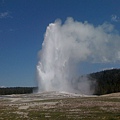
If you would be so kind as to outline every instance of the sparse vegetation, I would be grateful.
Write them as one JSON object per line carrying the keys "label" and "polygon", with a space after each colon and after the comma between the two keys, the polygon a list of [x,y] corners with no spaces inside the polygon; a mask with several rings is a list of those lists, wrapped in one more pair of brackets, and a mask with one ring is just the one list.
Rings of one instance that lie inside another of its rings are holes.
{"label": "sparse vegetation", "polygon": [[[51,99],[35,101],[36,100],[30,101],[29,99],[30,95],[28,98],[21,95],[21,98],[19,95],[19,99],[15,101],[8,100],[2,101],[4,100],[0,99],[0,120],[24,120],[119,120],[120,118],[120,93],[119,96],[110,96],[90,97],[85,97],[69,98]],[[34,96],[30,96],[33,97],[34,99]],[[27,106],[29,107],[24,107]]]}

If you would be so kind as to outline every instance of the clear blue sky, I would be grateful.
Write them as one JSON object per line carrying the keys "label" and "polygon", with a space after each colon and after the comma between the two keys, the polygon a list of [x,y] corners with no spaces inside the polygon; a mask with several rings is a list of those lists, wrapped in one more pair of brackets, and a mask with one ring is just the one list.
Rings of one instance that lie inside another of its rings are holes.
{"label": "clear blue sky", "polygon": [[[73,17],[75,20],[85,22],[83,21],[87,21],[92,24],[97,25],[101,24],[106,21],[115,25],[115,27],[120,33],[120,0],[0,0],[0,86],[35,86],[36,84],[35,80],[36,78],[36,67],[38,60],[37,54],[41,47],[44,37],[45,30],[49,23],[53,22],[58,18],[59,18],[63,21],[65,21],[67,17]],[[112,67],[120,67],[119,63],[115,64],[98,64],[94,65],[87,63],[87,66],[86,63],[82,65],[84,69],[80,72],[83,73],[87,73],[91,71],[95,71],[99,70],[103,68]]]}

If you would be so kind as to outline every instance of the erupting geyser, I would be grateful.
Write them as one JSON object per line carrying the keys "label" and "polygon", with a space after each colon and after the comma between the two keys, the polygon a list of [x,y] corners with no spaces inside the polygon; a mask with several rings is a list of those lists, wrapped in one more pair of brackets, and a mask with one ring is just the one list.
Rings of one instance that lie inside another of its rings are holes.
{"label": "erupting geyser", "polygon": [[37,66],[38,75],[39,91],[61,91],[78,93],[87,94],[92,94],[93,90],[91,90],[91,82],[85,76],[84,79],[83,79],[76,82],[76,78],[77,78],[79,74],[78,65],[80,70],[80,65],[83,61],[96,62],[114,62],[119,60],[120,58],[120,36],[119,36],[117,31],[115,30],[113,25],[106,23],[103,24],[95,27],[87,22],[82,23],[82,22],[75,21],[71,18],[68,18],[64,24],[62,24],[60,20],[55,21],[55,23],[51,23],[47,28],[45,36],[39,56],[40,56],[40,60]]}

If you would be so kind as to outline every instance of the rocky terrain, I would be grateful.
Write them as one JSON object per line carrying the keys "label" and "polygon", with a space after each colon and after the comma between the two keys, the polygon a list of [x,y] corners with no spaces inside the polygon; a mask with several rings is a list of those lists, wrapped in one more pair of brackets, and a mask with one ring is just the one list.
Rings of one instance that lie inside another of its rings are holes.
{"label": "rocky terrain", "polygon": [[90,96],[75,94],[62,92],[58,92],[52,91],[54,92],[46,92],[34,94],[10,95],[4,95],[0,96],[0,120],[48,120],[96,120],[119,120],[120,118],[120,93],[115,93],[106,95],[98,96]]}

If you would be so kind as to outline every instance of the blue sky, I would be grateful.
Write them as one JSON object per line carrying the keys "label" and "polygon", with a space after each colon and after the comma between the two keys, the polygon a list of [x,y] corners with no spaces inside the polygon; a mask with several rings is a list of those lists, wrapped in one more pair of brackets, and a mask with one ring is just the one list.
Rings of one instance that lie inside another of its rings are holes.
{"label": "blue sky", "polygon": [[[120,32],[120,0],[0,0],[0,86],[35,86],[36,84],[36,67],[38,60],[38,52],[41,48],[47,26],[52,22],[59,18],[63,21],[65,21],[67,17],[72,17],[76,20],[82,22],[87,21],[92,24],[97,25],[101,24],[105,22],[108,22],[114,25],[116,29]],[[98,64],[94,65],[89,63],[84,63],[82,66],[84,69],[80,72],[84,74],[87,73],[101,70],[103,68],[120,67],[119,63],[102,64]]]}

